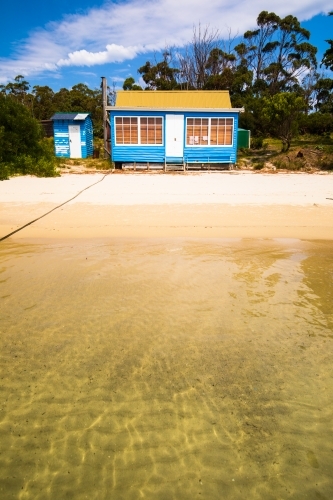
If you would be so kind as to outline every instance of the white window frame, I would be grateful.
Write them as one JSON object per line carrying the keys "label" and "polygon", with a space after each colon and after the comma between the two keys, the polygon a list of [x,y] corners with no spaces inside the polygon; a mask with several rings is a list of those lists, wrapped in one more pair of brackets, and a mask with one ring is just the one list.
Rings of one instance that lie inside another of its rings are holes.
{"label": "white window frame", "polygon": [[[116,115],[118,116],[114,116],[114,135],[115,145],[121,147],[131,147],[135,146],[150,147],[163,147],[164,145],[164,117],[162,116],[153,116],[149,115],[145,116],[134,116]],[[137,119],[138,127],[138,143],[126,144],[122,144],[117,143],[116,130],[116,118],[135,118]],[[162,120],[162,142],[157,144],[145,144],[147,143],[141,144],[141,118],[158,118]]]}
{"label": "white window frame", "polygon": [[[185,140],[185,147],[197,147],[195,148],[202,147],[204,148],[209,147],[228,148],[233,147],[234,143],[234,124],[235,122],[234,117],[226,116],[214,116],[210,117],[204,116],[188,116],[190,117],[186,117]],[[232,121],[232,143],[230,144],[224,144],[222,145],[212,144],[212,146],[210,142],[211,138],[211,120],[213,119],[231,119]],[[208,119],[208,139],[207,144],[187,144],[187,133],[188,119]]]}

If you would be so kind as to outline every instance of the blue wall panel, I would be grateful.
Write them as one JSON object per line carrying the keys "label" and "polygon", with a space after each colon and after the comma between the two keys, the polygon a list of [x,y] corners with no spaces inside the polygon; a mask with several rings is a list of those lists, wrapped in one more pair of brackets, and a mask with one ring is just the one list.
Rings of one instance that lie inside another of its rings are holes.
{"label": "blue wall panel", "polygon": [[54,139],[55,155],[59,157],[70,157],[69,143],[68,122],[67,120],[54,120],[53,124],[54,130]]}
{"label": "blue wall panel", "polygon": [[84,157],[88,157],[93,155],[93,125],[90,117],[88,116],[85,121],[86,142],[85,151],[86,156]]}

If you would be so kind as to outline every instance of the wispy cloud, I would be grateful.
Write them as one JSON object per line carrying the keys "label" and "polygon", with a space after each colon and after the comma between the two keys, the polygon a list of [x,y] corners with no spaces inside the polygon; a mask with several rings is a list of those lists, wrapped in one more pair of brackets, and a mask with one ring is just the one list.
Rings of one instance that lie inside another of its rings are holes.
{"label": "wispy cloud", "polygon": [[11,58],[0,58],[0,80],[4,81],[20,73],[26,75],[41,75],[47,72],[58,72],[62,67],[77,66],[92,66],[134,59],[139,54],[161,50],[167,45],[183,46],[191,39],[193,26],[199,23],[220,29],[221,34],[227,36],[230,27],[234,35],[255,26],[255,18],[261,10],[273,11],[282,16],[289,14],[295,15],[301,20],[309,19],[315,15],[327,11],[327,2],[323,0],[302,0],[283,0],[278,3],[271,0],[256,0],[252,2],[245,0],[237,0],[233,2],[225,0],[211,0],[207,2],[199,0],[127,0],[121,3],[108,2],[100,8],[92,8],[84,14],[68,16],[58,22],[51,22],[44,27],[33,32],[28,39],[24,40]]}

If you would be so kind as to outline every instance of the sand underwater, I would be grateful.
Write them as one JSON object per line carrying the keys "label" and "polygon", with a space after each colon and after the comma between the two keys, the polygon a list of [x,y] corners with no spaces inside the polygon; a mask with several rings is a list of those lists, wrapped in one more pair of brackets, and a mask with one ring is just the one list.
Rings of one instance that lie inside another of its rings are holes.
{"label": "sand underwater", "polygon": [[5,499],[194,499],[330,499],[333,495],[333,376],[332,354],[333,340],[333,242],[272,239],[111,239],[41,240],[5,240],[0,247],[0,342],[1,364],[0,453],[0,498]]}

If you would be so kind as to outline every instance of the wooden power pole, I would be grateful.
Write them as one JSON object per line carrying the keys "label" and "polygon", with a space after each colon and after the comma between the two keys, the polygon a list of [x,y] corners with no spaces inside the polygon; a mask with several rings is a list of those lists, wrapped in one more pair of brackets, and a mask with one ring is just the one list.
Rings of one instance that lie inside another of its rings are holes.
{"label": "wooden power pole", "polygon": [[102,77],[102,88],[103,110],[103,127],[104,149],[104,158],[107,159],[111,157],[109,138],[109,133],[108,135],[109,127],[110,127],[107,112],[107,104],[108,106],[107,97],[107,84],[106,77]]}

